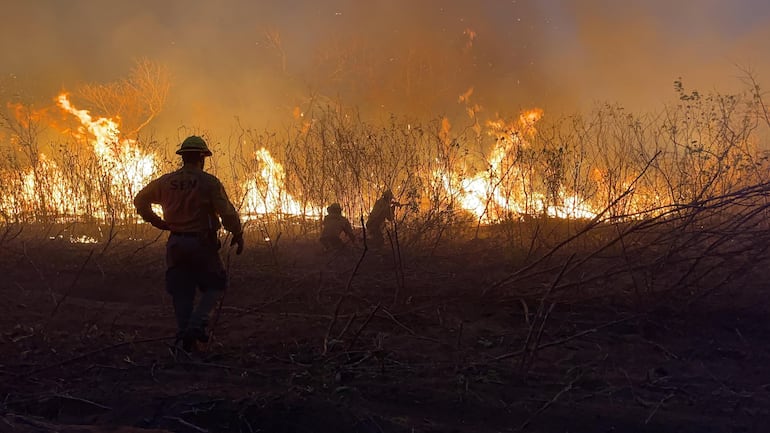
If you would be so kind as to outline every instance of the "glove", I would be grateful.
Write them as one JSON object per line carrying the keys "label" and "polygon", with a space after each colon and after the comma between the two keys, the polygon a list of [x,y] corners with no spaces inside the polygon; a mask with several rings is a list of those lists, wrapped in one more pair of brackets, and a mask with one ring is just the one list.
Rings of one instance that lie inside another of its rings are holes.
{"label": "glove", "polygon": [[232,235],[232,239],[230,243],[231,248],[233,245],[237,245],[236,254],[239,255],[242,253],[244,246],[244,241],[243,234],[241,231],[240,233],[234,234]]}
{"label": "glove", "polygon": [[169,225],[165,220],[159,218],[156,220],[150,221],[151,225],[161,230],[170,230],[170,226]]}

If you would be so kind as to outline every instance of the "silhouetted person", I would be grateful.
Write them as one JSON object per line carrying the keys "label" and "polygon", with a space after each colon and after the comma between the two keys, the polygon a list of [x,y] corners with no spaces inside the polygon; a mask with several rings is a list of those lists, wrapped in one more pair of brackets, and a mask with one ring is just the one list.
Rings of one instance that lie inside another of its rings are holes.
{"label": "silhouetted person", "polygon": [[392,191],[388,189],[383,192],[381,197],[375,202],[366,222],[366,226],[368,246],[377,249],[383,247],[385,239],[384,238],[383,228],[386,221],[394,222],[394,210],[396,206],[401,206],[401,204],[394,201]]}
{"label": "silhouetted person", "polygon": [[[209,316],[227,285],[227,275],[218,251],[221,245],[218,239],[218,230],[222,226],[232,234],[231,246],[237,245],[236,254],[241,254],[244,244],[241,222],[238,213],[229,199],[221,182],[214,176],[204,171],[205,158],[212,155],[204,140],[197,136],[191,136],[184,140],[176,153],[182,156],[183,167],[153,180],[136,195],[134,202],[137,212],[143,219],[159,229],[171,231],[166,246],[166,261],[167,267],[165,279],[166,290],[172,296],[178,329],[177,343],[181,341],[183,349],[189,352],[195,348],[198,342],[209,341],[206,328]],[[151,208],[152,203],[162,206],[163,218],[157,215]],[[196,289],[201,291],[199,302],[195,305]]]}
{"label": "silhouetted person", "polygon": [[356,238],[351,225],[348,219],[342,215],[342,209],[339,203],[332,203],[327,209],[327,214],[323,220],[323,226],[320,241],[326,250],[338,251],[344,248],[345,244],[341,237],[342,233],[346,235],[351,243],[355,242]]}

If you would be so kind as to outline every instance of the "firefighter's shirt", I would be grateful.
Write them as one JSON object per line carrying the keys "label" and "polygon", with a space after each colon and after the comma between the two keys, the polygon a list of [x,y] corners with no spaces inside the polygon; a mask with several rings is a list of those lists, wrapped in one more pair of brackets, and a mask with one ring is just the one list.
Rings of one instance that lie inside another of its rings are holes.
{"label": "firefighter's shirt", "polygon": [[178,170],[164,175],[152,181],[137,194],[134,201],[137,211],[144,220],[151,222],[160,218],[152,211],[151,204],[158,204],[162,207],[164,219],[168,224],[172,232],[198,232],[218,230],[223,224],[225,229],[233,233],[241,233],[241,225],[239,215],[229,199],[219,179],[197,167],[185,166]]}

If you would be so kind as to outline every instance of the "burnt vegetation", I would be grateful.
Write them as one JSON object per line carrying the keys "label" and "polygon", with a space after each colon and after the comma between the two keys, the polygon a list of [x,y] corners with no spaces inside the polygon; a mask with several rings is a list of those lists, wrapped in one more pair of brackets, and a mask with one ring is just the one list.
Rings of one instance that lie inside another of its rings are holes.
{"label": "burnt vegetation", "polygon": [[[676,101],[659,112],[639,115],[613,104],[599,105],[591,113],[496,126],[472,118],[467,126],[452,126],[443,118],[422,122],[395,117],[375,124],[339,104],[311,100],[293,125],[282,131],[256,131],[241,125],[229,139],[210,138],[215,156],[209,169],[224,180],[232,198],[246,216],[246,252],[238,257],[222,249],[232,284],[211,322],[215,335],[204,353],[191,357],[173,352],[171,307],[163,288],[163,235],[137,219],[129,198],[136,192],[129,173],[134,160],[101,162],[86,139],[73,136],[49,140],[34,110],[13,105],[3,114],[0,255],[3,271],[0,344],[0,430],[23,431],[141,431],[336,431],[345,432],[606,431],[675,432],[763,431],[770,417],[766,266],[770,244],[767,136],[770,117],[761,88],[749,75],[743,93],[702,95],[675,82]],[[335,200],[359,229],[373,203],[387,186],[402,204],[387,231],[388,248],[373,252],[362,242],[338,254],[323,254],[318,241],[318,210]],[[136,146],[157,156],[156,172],[174,168],[169,142],[141,136],[142,118],[159,112],[156,105],[144,113],[135,110]],[[464,184],[482,172],[483,197],[468,209]],[[89,88],[91,102],[118,95],[119,87]],[[281,167],[260,156],[264,148]],[[272,213],[258,210],[272,202]],[[145,64],[144,72],[162,73]]]}

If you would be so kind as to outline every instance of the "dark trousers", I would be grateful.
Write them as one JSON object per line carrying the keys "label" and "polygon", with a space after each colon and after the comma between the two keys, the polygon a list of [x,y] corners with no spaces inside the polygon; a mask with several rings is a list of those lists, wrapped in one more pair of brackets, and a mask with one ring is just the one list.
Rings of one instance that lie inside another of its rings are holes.
{"label": "dark trousers", "polygon": [[[166,251],[167,268],[166,273],[166,290],[172,297],[178,329],[180,333],[190,330],[205,330],[211,312],[224,292],[227,285],[227,275],[218,252],[218,244],[214,244],[210,237],[171,234],[167,242]],[[202,292],[196,306],[195,302],[197,291]]]}
{"label": "dark trousers", "polygon": [[330,251],[336,251],[341,250],[346,246],[342,240],[339,236],[334,236],[332,237],[321,237],[320,240],[325,250]]}
{"label": "dark trousers", "polygon": [[384,223],[377,224],[371,224],[367,225],[366,230],[367,230],[368,246],[373,249],[379,249],[384,247],[385,243],[385,238],[383,232],[383,227]]}

